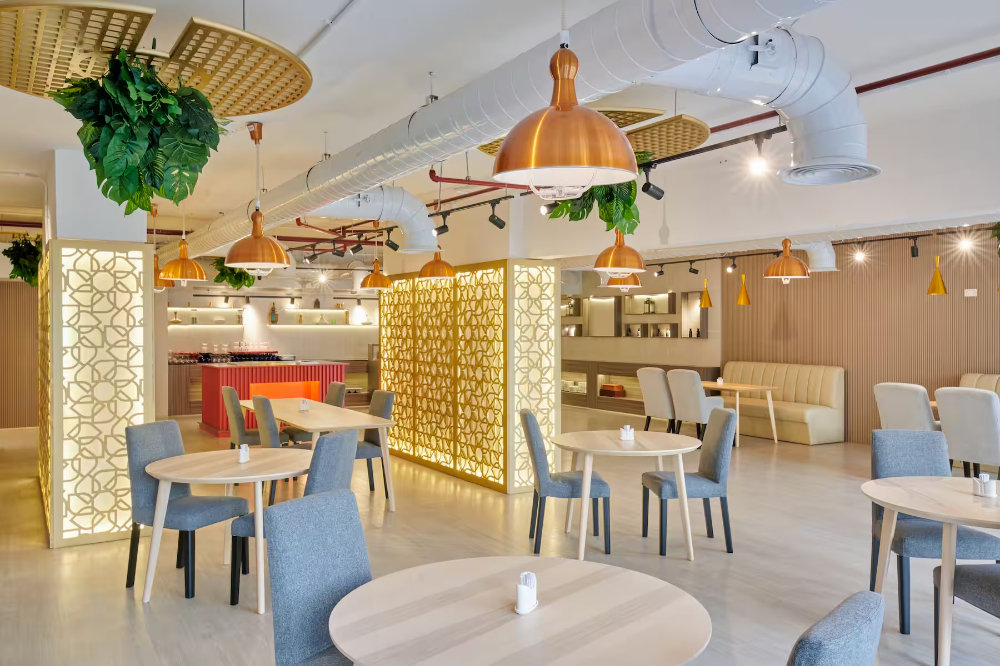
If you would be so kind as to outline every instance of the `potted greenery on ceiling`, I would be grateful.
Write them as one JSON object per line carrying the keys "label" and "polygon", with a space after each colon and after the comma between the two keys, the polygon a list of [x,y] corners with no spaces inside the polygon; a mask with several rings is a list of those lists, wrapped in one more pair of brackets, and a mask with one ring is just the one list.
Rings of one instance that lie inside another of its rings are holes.
{"label": "potted greenery on ceiling", "polygon": [[41,256],[41,236],[36,236],[33,240],[26,236],[12,241],[11,245],[2,251],[2,255],[10,261],[12,267],[9,277],[11,279],[20,279],[34,287],[38,287],[38,269]]}
{"label": "potted greenery on ceiling", "polygon": [[[635,203],[638,190],[637,181],[628,182],[611,185],[600,185],[592,186],[579,197],[575,199],[561,201],[549,215],[550,218],[559,218],[568,216],[571,221],[585,220],[591,213],[597,203],[600,220],[606,221],[606,230],[609,231],[617,227],[624,234],[632,234],[640,222],[639,211]],[[635,153],[637,165],[652,159],[652,152],[641,151]]]}
{"label": "potted greenery on ceiling", "polygon": [[155,69],[122,50],[115,59],[110,60],[108,72],[100,78],[68,79],[68,86],[48,93],[83,124],[77,133],[103,196],[119,204],[126,203],[126,215],[139,209],[150,211],[154,193],[178,204],[192,193],[212,150],[217,150],[222,127],[229,121],[216,119],[209,101],[199,90],[181,85],[173,91],[158,78]]}
{"label": "potted greenery on ceiling", "polygon": [[214,283],[227,283],[237,291],[244,287],[252,287],[255,282],[255,277],[245,270],[241,268],[234,268],[226,266],[224,257],[217,257],[214,262],[214,266],[217,271],[217,275],[214,279]]}

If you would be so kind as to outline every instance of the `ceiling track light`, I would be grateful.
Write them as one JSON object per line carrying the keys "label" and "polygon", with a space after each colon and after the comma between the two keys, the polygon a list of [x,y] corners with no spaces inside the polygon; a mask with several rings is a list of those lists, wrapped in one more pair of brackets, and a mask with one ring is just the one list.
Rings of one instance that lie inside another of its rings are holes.
{"label": "ceiling track light", "polygon": [[656,200],[662,200],[665,194],[664,190],[658,187],[650,182],[650,168],[644,169],[645,175],[645,182],[641,187],[641,191]]}
{"label": "ceiling track light", "polygon": [[867,255],[862,244],[855,251],[853,256],[855,263],[862,263],[867,259]]}
{"label": "ceiling track light", "polygon": [[334,247],[333,251],[332,249],[332,253],[336,256],[341,258],[345,257],[345,252]]}
{"label": "ceiling track light", "polygon": [[910,249],[911,258],[919,258],[918,237],[914,237],[910,239],[912,241],[912,245]]}
{"label": "ceiling track light", "polygon": [[386,229],[386,237],[385,246],[389,248],[395,252],[399,250],[399,245],[390,239],[392,229]]}
{"label": "ceiling track light", "polygon": [[737,265],[735,261],[735,257],[734,259],[733,257],[731,265],[726,268],[727,273],[732,273],[737,269]]}
{"label": "ceiling track light", "polygon": [[442,220],[442,224],[435,229],[435,236],[439,236],[446,233],[450,230],[447,224],[447,220],[448,214],[443,212],[441,215]]}
{"label": "ceiling track light", "polygon": [[544,216],[548,217],[558,207],[560,202],[556,201],[547,203],[540,205],[540,213]]}
{"label": "ceiling track light", "polygon": [[350,249],[350,254],[355,255],[360,253],[365,249],[361,241],[363,237],[361,233],[357,235],[358,243],[351,248]]}
{"label": "ceiling track light", "polygon": [[689,264],[689,273],[694,274],[698,274],[699,270],[698,269],[694,267],[694,261],[690,261]]}
{"label": "ceiling track light", "polygon": [[496,206],[498,202],[490,202],[492,212],[488,219],[490,223],[494,225],[496,228],[501,230],[505,228],[506,223],[503,219],[499,218],[496,214]]}
{"label": "ceiling track light", "polygon": [[660,277],[664,275],[663,265],[662,264],[658,266],[658,268],[653,274],[654,277]]}

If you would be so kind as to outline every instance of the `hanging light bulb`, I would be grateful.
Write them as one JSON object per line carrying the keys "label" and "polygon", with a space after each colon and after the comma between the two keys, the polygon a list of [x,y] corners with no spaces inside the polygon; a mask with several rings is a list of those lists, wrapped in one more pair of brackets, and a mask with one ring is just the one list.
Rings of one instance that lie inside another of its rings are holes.
{"label": "hanging light bulb", "polygon": [[257,189],[255,209],[251,216],[252,228],[251,235],[233,244],[226,257],[225,265],[234,268],[243,268],[249,272],[253,269],[266,269],[268,274],[273,268],[284,268],[290,265],[291,261],[285,249],[274,239],[263,235],[263,224],[264,216],[260,209],[260,174],[259,157],[260,143],[262,136],[262,123],[250,121],[247,125],[255,145],[255,170]]}
{"label": "hanging light bulb", "polygon": [[182,287],[187,286],[187,281],[207,281],[206,273],[199,263],[189,258],[189,246],[186,240],[186,221],[185,208],[182,206],[182,238],[178,246],[178,257],[167,263],[159,273],[160,277],[165,280],[179,280]]}
{"label": "hanging light bulb", "polygon": [[602,273],[606,273],[612,278],[623,278],[635,273],[645,272],[646,268],[641,255],[634,249],[625,245],[624,234],[616,227],[615,232],[615,244],[601,252],[595,263],[594,270]]}
{"label": "hanging light bulb", "polygon": [[789,284],[791,279],[809,278],[809,270],[805,263],[791,255],[791,240],[786,238],[782,242],[783,249],[782,254],[772,261],[765,270],[763,278],[781,279],[783,284]]}
{"label": "hanging light bulb", "polygon": [[927,295],[947,295],[947,292],[940,269],[940,257],[936,255],[935,258],[935,267],[929,287],[927,291]]}
{"label": "hanging light bulb", "polygon": [[707,278],[704,281],[704,289],[701,296],[699,304],[701,308],[712,308],[712,303],[709,294],[707,286]]}
{"label": "hanging light bulb", "polygon": [[425,280],[435,280],[455,278],[455,270],[450,264],[441,258],[441,249],[439,245],[438,251],[434,253],[434,258],[423,266],[420,270],[418,275],[418,279]]}
{"label": "hanging light bulb", "polygon": [[643,286],[637,274],[633,273],[623,277],[613,277],[609,278],[607,284],[601,286],[616,288],[620,289],[623,293],[627,293],[632,288]]}
{"label": "hanging light bulb", "polygon": [[741,289],[736,303],[738,306],[751,305],[748,293],[746,287],[746,277],[743,273],[742,280]]}

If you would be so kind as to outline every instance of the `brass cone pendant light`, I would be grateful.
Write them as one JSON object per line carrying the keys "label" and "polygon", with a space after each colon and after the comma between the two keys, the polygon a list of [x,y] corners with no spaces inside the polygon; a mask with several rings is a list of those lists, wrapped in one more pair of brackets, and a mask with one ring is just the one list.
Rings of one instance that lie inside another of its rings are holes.
{"label": "brass cone pendant light", "polygon": [[608,275],[612,278],[623,278],[635,273],[645,272],[646,268],[641,255],[635,250],[625,244],[624,234],[617,228],[615,228],[615,244],[601,252],[595,263],[594,270]]}
{"label": "brass cone pendant light", "polygon": [[623,277],[613,277],[609,278],[607,284],[602,286],[618,288],[624,293],[626,293],[632,288],[643,286],[637,274],[633,273]]}
{"label": "brass cone pendant light", "polygon": [[707,278],[704,281],[704,289],[701,296],[699,304],[701,308],[711,308],[712,304],[707,286]]}
{"label": "brass cone pendant light", "polygon": [[927,291],[927,295],[947,295],[947,290],[940,271],[940,258],[937,254],[935,257],[935,267],[930,284]]}
{"label": "brass cone pendant light", "polygon": [[167,263],[159,273],[159,277],[165,280],[179,280],[182,287],[186,286],[188,281],[207,281],[206,273],[199,263],[189,258],[189,248],[186,238],[186,216],[182,210],[182,237],[178,247],[179,257]]}
{"label": "brass cone pendant light", "polygon": [[260,175],[259,152],[262,135],[262,123],[252,122],[247,124],[251,138],[255,144],[255,171],[257,186],[256,209],[251,216],[252,226],[252,234],[233,244],[226,257],[225,266],[260,271],[289,267],[291,261],[285,249],[274,239],[263,235],[263,224],[264,216],[260,209]]}
{"label": "brass cone pendant light", "polygon": [[371,289],[382,290],[392,288],[392,281],[386,276],[380,272],[380,262],[375,258],[373,266],[373,271],[362,280],[360,286],[363,289]]}
{"label": "brass cone pendant light", "polygon": [[742,274],[742,280],[741,289],[736,303],[738,306],[749,305],[751,304],[748,293],[746,287],[746,278],[745,274]]}
{"label": "brass cone pendant light", "polygon": [[418,279],[427,280],[435,280],[455,278],[455,270],[450,264],[441,258],[441,249],[439,245],[438,251],[434,253],[434,258],[423,266],[420,270],[418,275]]}
{"label": "brass cone pendant light", "polygon": [[791,279],[810,278],[809,270],[806,264],[797,258],[791,255],[791,240],[786,238],[782,242],[783,249],[782,254],[770,263],[765,270],[764,277],[774,279],[780,278],[783,284],[788,284]]}

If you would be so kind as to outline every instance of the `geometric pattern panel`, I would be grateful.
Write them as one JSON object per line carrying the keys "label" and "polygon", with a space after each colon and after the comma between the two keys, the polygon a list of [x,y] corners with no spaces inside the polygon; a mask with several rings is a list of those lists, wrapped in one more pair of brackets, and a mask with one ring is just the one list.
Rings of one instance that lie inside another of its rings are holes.
{"label": "geometric pattern panel", "polygon": [[[550,471],[555,471],[556,453],[549,440],[558,433],[558,380],[557,337],[556,269],[549,265],[528,265],[516,264],[513,269],[513,339],[511,343],[513,374],[513,414],[524,408],[531,409],[537,418],[545,442]],[[534,480],[530,455],[523,431],[518,420],[513,439],[513,468],[512,491],[533,487]]]}
{"label": "geometric pattern panel", "polygon": [[380,344],[379,349],[380,389],[394,393],[393,417],[398,424],[389,430],[389,439],[392,447],[408,455],[415,456],[413,427],[414,423],[414,374],[413,369],[414,339],[412,302],[415,283],[411,280],[401,280],[393,282],[393,288],[379,291],[379,322]]}
{"label": "geometric pattern panel", "polygon": [[131,522],[130,492],[125,441],[125,427],[146,422],[145,383],[153,379],[146,376],[146,337],[144,311],[144,251],[137,249],[119,251],[86,247],[61,247],[59,262],[61,293],[56,295],[61,352],[61,421],[59,429],[61,452],[61,540],[127,530]]}
{"label": "geometric pattern panel", "polygon": [[47,528],[51,531],[51,494],[52,486],[51,463],[52,459],[51,450],[52,425],[51,420],[51,319],[50,253],[45,253],[39,263],[38,280],[38,401],[38,453],[39,479]]}
{"label": "geometric pattern panel", "polygon": [[455,403],[456,385],[455,280],[421,280],[416,283],[413,293],[414,341],[414,403],[416,408],[414,423],[414,450],[418,457],[448,468],[455,468],[455,448],[454,439],[456,423]]}

